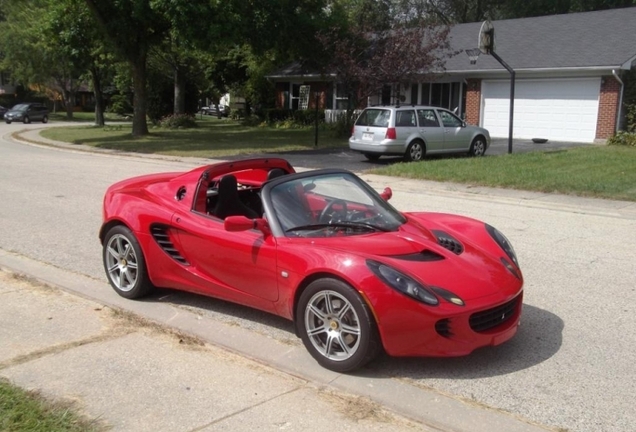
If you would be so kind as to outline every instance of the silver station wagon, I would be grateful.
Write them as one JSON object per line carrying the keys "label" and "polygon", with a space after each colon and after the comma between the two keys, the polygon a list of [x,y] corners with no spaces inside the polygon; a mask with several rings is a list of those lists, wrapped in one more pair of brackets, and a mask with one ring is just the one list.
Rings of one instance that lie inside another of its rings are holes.
{"label": "silver station wagon", "polygon": [[403,155],[407,161],[419,161],[426,155],[446,153],[467,153],[473,156],[483,156],[491,143],[489,132],[484,128],[468,125],[453,113],[445,109],[427,106],[382,106],[365,108],[356,121],[349,142],[350,149],[362,153],[368,160],[376,160],[383,155]]}

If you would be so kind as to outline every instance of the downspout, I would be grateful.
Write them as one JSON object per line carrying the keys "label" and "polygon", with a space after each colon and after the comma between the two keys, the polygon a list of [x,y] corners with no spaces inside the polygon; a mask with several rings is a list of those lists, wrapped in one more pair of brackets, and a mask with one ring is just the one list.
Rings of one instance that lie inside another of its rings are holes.
{"label": "downspout", "polygon": [[616,132],[618,132],[620,128],[620,123],[622,119],[623,96],[624,92],[624,84],[617,73],[613,68],[612,73],[612,74],[619,83],[620,83],[621,87],[619,99],[619,103],[618,108],[616,122]]}

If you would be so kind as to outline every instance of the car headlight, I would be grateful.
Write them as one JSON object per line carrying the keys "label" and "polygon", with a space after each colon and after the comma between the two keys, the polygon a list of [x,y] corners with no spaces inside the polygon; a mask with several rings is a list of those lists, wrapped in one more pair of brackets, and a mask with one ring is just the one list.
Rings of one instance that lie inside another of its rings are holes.
{"label": "car headlight", "polygon": [[416,281],[402,273],[382,263],[371,260],[366,260],[367,265],[374,274],[385,283],[392,288],[428,305],[435,306],[439,304],[438,298],[428,289]]}
{"label": "car headlight", "polygon": [[519,265],[515,251],[510,242],[505,235],[495,228],[490,225],[485,224],[486,230],[495,241],[504,251],[513,262],[519,267]]}

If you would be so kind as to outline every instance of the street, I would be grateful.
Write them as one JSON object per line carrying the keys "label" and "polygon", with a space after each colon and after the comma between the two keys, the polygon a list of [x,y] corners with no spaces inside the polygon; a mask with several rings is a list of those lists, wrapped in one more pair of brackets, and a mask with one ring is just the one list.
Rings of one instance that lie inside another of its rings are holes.
{"label": "street", "polygon": [[[524,313],[519,331],[513,340],[496,348],[481,349],[469,356],[455,359],[401,359],[382,357],[365,370],[363,375],[394,380],[410,386],[426,388],[519,416],[546,426],[584,432],[610,431],[629,432],[636,423],[636,377],[633,361],[636,356],[636,205],[629,203],[491,190],[427,182],[420,182],[361,174],[377,191],[388,185],[393,188],[392,204],[401,211],[432,211],[458,213],[486,221],[506,234],[516,249],[525,278]],[[25,126],[0,124],[0,249],[105,282],[101,259],[101,246],[97,237],[101,219],[101,201],[105,190],[113,182],[136,175],[164,171],[186,170],[199,165],[194,161],[175,161],[66,151],[11,142],[7,134]],[[289,322],[261,312],[199,296],[163,290],[155,296],[156,302],[167,302],[208,317],[295,346],[301,346]]]}

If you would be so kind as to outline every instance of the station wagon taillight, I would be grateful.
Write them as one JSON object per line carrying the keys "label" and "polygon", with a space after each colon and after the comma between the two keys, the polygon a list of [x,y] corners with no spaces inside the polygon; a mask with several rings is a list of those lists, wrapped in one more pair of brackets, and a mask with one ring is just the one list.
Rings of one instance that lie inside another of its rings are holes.
{"label": "station wagon taillight", "polygon": [[396,138],[396,129],[394,128],[387,128],[385,139],[390,139],[395,140]]}

